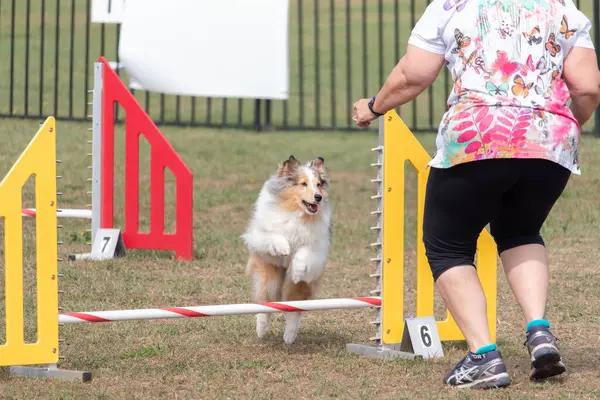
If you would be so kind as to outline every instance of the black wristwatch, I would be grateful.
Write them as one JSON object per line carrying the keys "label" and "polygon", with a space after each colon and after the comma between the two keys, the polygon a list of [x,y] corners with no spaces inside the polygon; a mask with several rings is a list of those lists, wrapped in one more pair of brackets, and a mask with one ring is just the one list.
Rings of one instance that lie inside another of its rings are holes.
{"label": "black wristwatch", "polygon": [[376,117],[380,117],[384,115],[384,114],[376,112],[373,108],[373,105],[375,100],[375,96],[373,96],[370,101],[369,100],[368,106],[370,110]]}

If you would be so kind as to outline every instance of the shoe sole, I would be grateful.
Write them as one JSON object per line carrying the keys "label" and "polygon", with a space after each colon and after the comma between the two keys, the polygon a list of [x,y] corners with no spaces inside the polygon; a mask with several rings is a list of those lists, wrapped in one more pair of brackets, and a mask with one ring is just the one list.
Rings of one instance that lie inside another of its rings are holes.
{"label": "shoe sole", "polygon": [[540,356],[532,362],[532,370],[530,376],[530,380],[541,380],[556,376],[566,372],[566,368],[562,362],[560,355],[556,352],[551,352]]}
{"label": "shoe sole", "polygon": [[462,389],[470,388],[473,389],[490,389],[507,387],[511,384],[511,380],[508,373],[503,373],[483,379],[480,379],[469,383],[460,385],[452,386],[453,388]]}

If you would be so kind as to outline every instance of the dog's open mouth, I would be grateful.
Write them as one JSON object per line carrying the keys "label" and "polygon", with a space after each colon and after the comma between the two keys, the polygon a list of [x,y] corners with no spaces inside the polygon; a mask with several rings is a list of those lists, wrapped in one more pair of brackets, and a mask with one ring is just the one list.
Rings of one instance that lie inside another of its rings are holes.
{"label": "dog's open mouth", "polygon": [[318,212],[319,208],[319,205],[316,203],[309,203],[305,201],[303,201],[303,203],[309,212],[314,214]]}

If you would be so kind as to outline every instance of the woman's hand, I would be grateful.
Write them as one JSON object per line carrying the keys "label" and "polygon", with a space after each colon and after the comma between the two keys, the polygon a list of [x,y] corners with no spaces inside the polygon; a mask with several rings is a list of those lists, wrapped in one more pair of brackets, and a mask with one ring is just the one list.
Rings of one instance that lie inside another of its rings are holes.
{"label": "woman's hand", "polygon": [[[433,53],[409,44],[406,53],[393,69],[380,91],[376,95],[376,99],[373,109],[379,113],[384,113],[415,99],[421,93],[433,83],[444,65],[445,59],[444,54]],[[353,119],[359,128],[367,128],[371,122],[377,118],[370,110],[368,106],[370,99],[360,99],[354,105]]]}
{"label": "woman's hand", "polygon": [[371,122],[377,118],[375,114],[373,114],[369,108],[368,104],[370,100],[369,98],[361,99],[354,103],[353,112],[353,119],[356,123],[359,128],[365,128],[369,126]]}

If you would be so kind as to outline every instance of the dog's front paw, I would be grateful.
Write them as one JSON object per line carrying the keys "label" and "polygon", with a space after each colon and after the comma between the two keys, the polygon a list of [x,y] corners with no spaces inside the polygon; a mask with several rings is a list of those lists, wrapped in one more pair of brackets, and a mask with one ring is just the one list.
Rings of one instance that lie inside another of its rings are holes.
{"label": "dog's front paw", "polygon": [[306,281],[307,275],[307,271],[308,269],[306,264],[295,264],[292,268],[291,278],[293,283],[297,284],[302,281]]}
{"label": "dog's front paw", "polygon": [[288,345],[292,344],[296,341],[297,335],[299,331],[301,322],[301,313],[288,313],[286,316],[286,323],[283,337],[284,343]]}
{"label": "dog's front paw", "polygon": [[287,240],[282,236],[275,236],[269,244],[268,248],[269,254],[276,257],[279,256],[288,256],[290,253],[290,246]]}
{"label": "dog's front paw", "polygon": [[297,337],[297,335],[298,331],[291,327],[285,329],[283,337],[284,341],[285,344],[290,345],[294,343]]}
{"label": "dog's front paw", "polygon": [[268,332],[270,328],[270,314],[257,314],[256,319],[256,327],[257,337],[259,338],[263,338]]}

